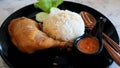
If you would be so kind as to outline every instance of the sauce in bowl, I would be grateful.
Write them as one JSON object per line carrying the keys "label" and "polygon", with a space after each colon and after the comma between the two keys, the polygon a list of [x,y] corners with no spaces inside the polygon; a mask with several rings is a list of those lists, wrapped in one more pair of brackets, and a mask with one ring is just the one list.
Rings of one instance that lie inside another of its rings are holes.
{"label": "sauce in bowl", "polygon": [[98,39],[95,37],[84,37],[86,38],[82,38],[82,39],[78,41],[77,46],[80,51],[86,54],[92,54],[96,53],[99,49],[99,44],[100,46]]}

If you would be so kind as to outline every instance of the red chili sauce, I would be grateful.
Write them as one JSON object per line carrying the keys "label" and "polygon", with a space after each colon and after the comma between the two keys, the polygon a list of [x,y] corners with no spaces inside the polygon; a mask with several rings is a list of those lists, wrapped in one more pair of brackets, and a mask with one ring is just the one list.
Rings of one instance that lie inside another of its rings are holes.
{"label": "red chili sauce", "polygon": [[99,44],[98,40],[94,37],[88,37],[81,39],[78,43],[77,45],[80,51],[87,54],[93,54],[97,52],[99,48]]}

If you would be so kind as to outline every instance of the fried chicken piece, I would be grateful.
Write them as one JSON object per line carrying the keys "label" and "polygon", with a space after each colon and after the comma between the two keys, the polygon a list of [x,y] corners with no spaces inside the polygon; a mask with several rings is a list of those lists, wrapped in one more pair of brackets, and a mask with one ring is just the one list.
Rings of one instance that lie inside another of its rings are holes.
{"label": "fried chicken piece", "polygon": [[8,30],[12,41],[14,45],[18,47],[18,49],[25,53],[30,53],[28,54],[32,53],[36,52],[35,51],[47,49],[53,47],[64,47],[69,46],[73,43],[67,42],[62,42],[58,40],[55,40],[49,37],[43,32],[40,30],[40,28],[39,24],[31,19],[25,17],[21,17],[19,18],[13,19],[10,23],[8,27]]}

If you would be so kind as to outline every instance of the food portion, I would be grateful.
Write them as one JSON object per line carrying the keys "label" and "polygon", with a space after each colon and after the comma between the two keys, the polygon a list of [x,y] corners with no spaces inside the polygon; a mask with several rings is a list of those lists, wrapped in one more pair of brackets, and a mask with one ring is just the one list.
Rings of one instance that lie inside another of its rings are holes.
{"label": "food portion", "polygon": [[60,10],[56,12],[51,12],[43,22],[43,31],[48,35],[53,38],[57,40],[66,41],[68,41],[73,40],[79,36],[83,35],[85,30],[85,27],[82,17],[78,14],[74,12],[72,12],[68,10]]}
{"label": "food portion", "polygon": [[[45,49],[57,47],[64,48],[68,48],[73,46],[73,41],[78,37],[84,34],[85,30],[85,25],[83,20],[81,16],[77,13],[67,10],[61,10],[58,8],[56,7],[59,6],[62,2],[62,0],[55,0],[57,1],[51,0],[38,0],[38,2],[33,5],[37,8],[39,8],[43,10],[43,11],[38,13],[35,15],[35,19],[36,21],[33,20],[25,17],[22,17],[11,20],[9,26],[8,24],[8,29],[11,39],[11,40],[16,47],[18,47],[18,49],[25,53],[33,53],[39,50],[43,50]],[[36,23],[39,22],[41,23]]]}
{"label": "food portion", "polygon": [[72,42],[62,42],[58,40],[53,40],[55,39],[51,38],[46,34],[39,29],[42,28],[38,23],[31,19],[25,17],[21,17],[19,18],[13,19],[8,26],[8,30],[12,41],[15,46],[19,48],[18,49],[22,51],[22,52],[29,53],[34,53],[35,51],[47,49],[53,47],[64,47],[71,46],[72,44]]}
{"label": "food portion", "polygon": [[99,43],[97,39],[98,38],[92,37],[88,37],[81,39],[78,43],[77,45],[79,50],[84,53],[87,54],[92,54],[96,53],[99,49]]}

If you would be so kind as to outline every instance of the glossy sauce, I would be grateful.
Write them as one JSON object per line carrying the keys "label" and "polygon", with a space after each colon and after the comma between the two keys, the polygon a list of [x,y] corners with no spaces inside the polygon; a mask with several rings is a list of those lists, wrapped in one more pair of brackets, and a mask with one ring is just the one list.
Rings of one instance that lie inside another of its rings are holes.
{"label": "glossy sauce", "polygon": [[99,44],[98,40],[94,37],[88,37],[81,39],[78,43],[77,45],[80,51],[87,54],[93,54],[97,52],[99,48]]}

